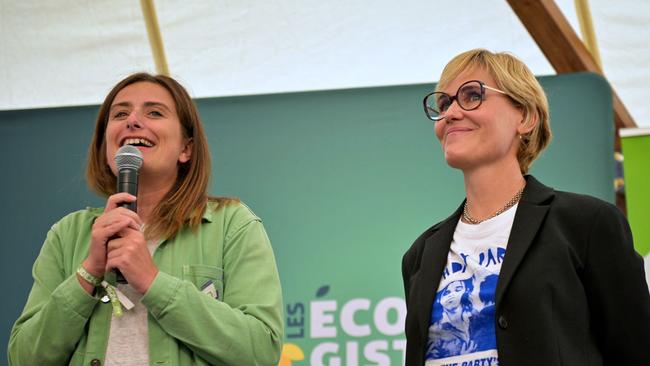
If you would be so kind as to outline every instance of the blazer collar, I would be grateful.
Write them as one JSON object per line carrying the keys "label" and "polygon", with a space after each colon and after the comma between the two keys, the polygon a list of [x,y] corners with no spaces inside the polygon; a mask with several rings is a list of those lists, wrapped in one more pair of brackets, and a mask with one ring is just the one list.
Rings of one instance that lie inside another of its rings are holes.
{"label": "blazer collar", "polygon": [[420,272],[416,279],[414,291],[417,304],[419,323],[422,324],[420,330],[422,339],[426,339],[431,312],[433,303],[437,289],[437,285],[440,281],[447,259],[451,243],[455,229],[462,213],[465,201],[464,201],[453,214],[445,220],[439,224],[437,228],[433,234],[425,240],[421,262]]}
{"label": "blazer collar", "polygon": [[550,203],[554,197],[554,191],[550,188],[542,184],[532,176],[529,175],[525,177],[527,183],[519,203],[512,227],[509,237],[505,257],[500,272],[496,290],[495,302],[498,306],[512,278],[516,272],[545,218],[548,212]]}

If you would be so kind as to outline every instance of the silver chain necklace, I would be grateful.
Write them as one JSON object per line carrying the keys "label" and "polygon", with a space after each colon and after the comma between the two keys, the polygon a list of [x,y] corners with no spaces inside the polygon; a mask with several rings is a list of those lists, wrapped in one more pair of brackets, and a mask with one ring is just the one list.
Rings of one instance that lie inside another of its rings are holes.
{"label": "silver chain necklace", "polygon": [[464,221],[471,224],[476,225],[493,218],[499,215],[504,212],[518,203],[521,198],[523,191],[525,187],[525,183],[524,185],[503,207],[499,209],[491,215],[483,219],[479,220],[472,217],[469,212],[468,206],[470,202],[469,199],[467,199],[463,209],[462,217]]}

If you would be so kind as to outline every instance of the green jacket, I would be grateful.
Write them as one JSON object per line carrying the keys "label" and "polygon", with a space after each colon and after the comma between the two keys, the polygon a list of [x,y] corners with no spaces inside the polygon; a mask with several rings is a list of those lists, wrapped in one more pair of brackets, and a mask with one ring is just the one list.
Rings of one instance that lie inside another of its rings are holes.
{"label": "green jacket", "polygon": [[[149,357],[151,365],[276,365],[280,356],[283,330],[281,288],[273,251],[260,219],[241,203],[220,206],[210,202],[197,232],[185,227],[173,238],[162,242],[152,257],[160,271],[141,301],[148,310]],[[10,365],[100,365],[104,362],[111,318],[111,304],[103,303],[83,290],[76,277],[76,270],[87,256],[93,221],[104,209],[86,209],[68,215],[52,226],[33,268],[34,283],[24,310],[12,329],[8,351]],[[212,280],[218,293],[218,300],[201,292],[200,287]],[[114,274],[108,273],[107,280],[114,283]]]}

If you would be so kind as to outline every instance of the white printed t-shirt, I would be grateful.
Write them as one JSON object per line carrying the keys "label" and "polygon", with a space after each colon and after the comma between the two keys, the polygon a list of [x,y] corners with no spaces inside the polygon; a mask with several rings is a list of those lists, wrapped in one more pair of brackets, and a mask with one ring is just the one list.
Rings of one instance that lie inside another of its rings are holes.
{"label": "white printed t-shirt", "polygon": [[433,303],[428,334],[425,366],[468,365],[477,365],[494,366],[498,365],[498,355],[496,347],[495,319],[494,312],[495,294],[497,281],[505,255],[508,240],[518,204],[499,215],[476,225],[467,224],[459,220],[453,238],[444,271]]}

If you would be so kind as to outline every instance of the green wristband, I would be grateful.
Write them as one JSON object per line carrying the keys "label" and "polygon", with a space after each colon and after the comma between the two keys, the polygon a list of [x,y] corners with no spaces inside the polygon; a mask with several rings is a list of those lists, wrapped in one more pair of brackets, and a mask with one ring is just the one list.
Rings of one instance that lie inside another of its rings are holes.
{"label": "green wristband", "polygon": [[77,274],[86,281],[96,287],[100,285],[103,279],[104,278],[99,278],[89,273],[83,266],[81,264],[77,271]]}
{"label": "green wristband", "polygon": [[116,290],[113,286],[102,280],[101,285],[104,287],[108,297],[109,297],[112,306],[113,312],[113,313],[116,317],[120,317],[124,314],[123,313],[120,302],[117,295]]}

